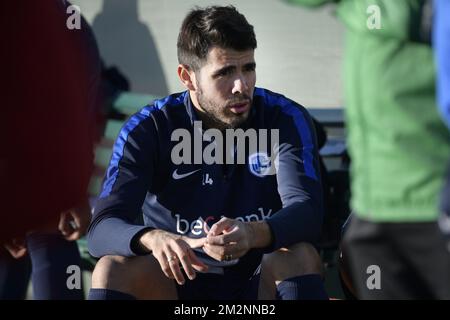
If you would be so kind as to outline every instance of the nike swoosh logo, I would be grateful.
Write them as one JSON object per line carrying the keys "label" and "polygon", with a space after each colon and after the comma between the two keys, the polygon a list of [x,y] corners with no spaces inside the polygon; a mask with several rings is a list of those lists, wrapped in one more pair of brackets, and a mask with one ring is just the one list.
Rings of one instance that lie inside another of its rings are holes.
{"label": "nike swoosh logo", "polygon": [[177,169],[173,171],[172,178],[176,180],[178,180],[184,178],[193,174],[201,170],[202,169],[198,169],[187,173],[182,174],[178,174],[177,171],[179,169]]}

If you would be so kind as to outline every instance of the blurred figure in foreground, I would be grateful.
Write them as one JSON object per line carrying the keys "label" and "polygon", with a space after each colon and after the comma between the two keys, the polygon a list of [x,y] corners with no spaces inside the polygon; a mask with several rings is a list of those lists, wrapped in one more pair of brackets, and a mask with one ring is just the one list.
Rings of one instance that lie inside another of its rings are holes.
{"label": "blurred figure in foreground", "polygon": [[[433,32],[433,45],[435,49],[435,53],[437,66],[437,90],[438,104],[440,108],[441,114],[449,129],[450,127],[450,21],[448,18],[450,15],[450,2],[446,0],[435,0],[435,12]],[[441,194],[440,208],[441,214],[439,221],[440,228],[448,238],[450,234],[450,165],[449,163],[446,181]],[[450,251],[450,246],[447,247]]]}
{"label": "blurred figure in foreground", "polygon": [[[450,155],[450,135],[438,114],[435,98],[435,72],[430,42],[431,34],[431,12],[430,1],[422,0],[394,1],[380,0],[343,0],[338,2],[337,14],[346,26],[345,83],[345,107],[350,155],[352,159],[351,174],[353,217],[343,243],[349,258],[349,263],[358,297],[364,299],[450,299],[450,257],[445,247],[445,242],[436,222],[438,215],[438,195],[442,186],[446,164]],[[297,3],[314,6],[330,2],[326,0],[291,0]]]}
{"label": "blurred figure in foreground", "polygon": [[[71,5],[65,1],[54,0],[43,3],[27,2],[8,2],[2,5],[2,29],[11,31],[3,36],[6,46],[3,69],[7,71],[6,100],[4,104],[5,123],[1,128],[5,143],[0,153],[0,191],[3,205],[0,228],[0,241],[14,258],[19,259],[29,252],[33,267],[33,286],[35,299],[79,299],[83,297],[80,290],[70,291],[66,284],[67,276],[66,270],[69,265],[79,265],[80,259],[76,240],[84,234],[90,219],[86,193],[93,166],[93,142],[99,139],[98,123],[99,119],[97,90],[100,73],[100,63],[94,37],[83,20],[78,27],[71,28],[68,21],[75,13],[67,8]],[[7,253],[3,252],[1,274],[7,274],[11,266]],[[2,288],[8,283],[2,283]]]}

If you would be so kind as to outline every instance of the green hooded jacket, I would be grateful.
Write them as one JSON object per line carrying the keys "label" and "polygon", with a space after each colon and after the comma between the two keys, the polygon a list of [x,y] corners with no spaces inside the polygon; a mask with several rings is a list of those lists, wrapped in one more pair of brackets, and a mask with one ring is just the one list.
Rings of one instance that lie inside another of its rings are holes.
{"label": "green hooded jacket", "polygon": [[352,207],[360,218],[376,222],[424,222],[436,220],[438,213],[438,195],[443,183],[447,163],[450,156],[450,134],[439,116],[435,100],[435,73],[432,49],[424,32],[424,0],[290,0],[299,4],[314,6],[329,2],[337,2],[337,14],[346,26],[346,37],[344,67],[345,107],[349,150],[352,161],[351,169]]}

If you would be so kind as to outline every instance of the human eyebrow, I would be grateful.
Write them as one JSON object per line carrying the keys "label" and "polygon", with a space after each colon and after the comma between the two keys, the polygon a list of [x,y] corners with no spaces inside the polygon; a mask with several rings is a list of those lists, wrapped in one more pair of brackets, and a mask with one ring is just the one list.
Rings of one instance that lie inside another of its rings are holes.
{"label": "human eyebrow", "polygon": [[236,69],[236,67],[234,66],[226,66],[218,70],[213,73],[212,77],[215,78],[225,75]]}

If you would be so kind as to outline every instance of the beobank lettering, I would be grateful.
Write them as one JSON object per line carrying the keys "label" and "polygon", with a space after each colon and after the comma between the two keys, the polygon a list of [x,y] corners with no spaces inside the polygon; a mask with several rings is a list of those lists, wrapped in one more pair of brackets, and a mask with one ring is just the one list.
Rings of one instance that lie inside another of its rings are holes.
{"label": "beobank lettering", "polygon": [[[215,216],[201,217],[191,222],[186,219],[181,218],[180,214],[175,214],[176,220],[176,231],[180,234],[186,234],[201,235],[203,231],[206,233],[211,226],[216,222],[220,220],[223,216],[217,217]],[[253,214],[242,216],[236,217],[233,219],[239,220],[243,222],[258,221],[268,219],[272,213],[272,209],[269,209],[266,214],[263,208],[258,208],[259,214]]]}

